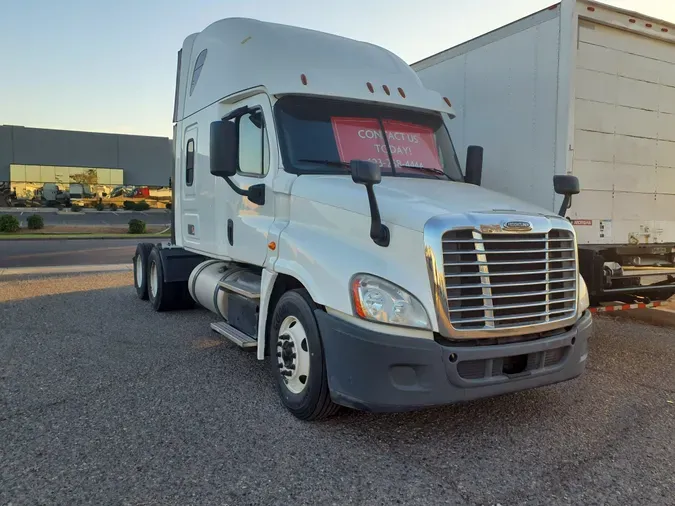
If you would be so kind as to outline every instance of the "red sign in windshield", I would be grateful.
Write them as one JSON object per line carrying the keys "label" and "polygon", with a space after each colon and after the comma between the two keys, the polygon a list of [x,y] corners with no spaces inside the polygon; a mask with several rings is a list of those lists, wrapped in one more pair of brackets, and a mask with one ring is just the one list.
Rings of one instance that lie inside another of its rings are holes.
{"label": "red sign in windshield", "polygon": [[404,122],[389,120],[383,121],[386,137],[385,141],[378,119],[365,118],[333,117],[332,124],[339,154],[341,161],[348,162],[355,159],[372,161],[384,168],[390,168],[390,160],[388,154],[387,143],[396,167],[421,167],[442,169],[438,154],[434,131],[428,127]]}

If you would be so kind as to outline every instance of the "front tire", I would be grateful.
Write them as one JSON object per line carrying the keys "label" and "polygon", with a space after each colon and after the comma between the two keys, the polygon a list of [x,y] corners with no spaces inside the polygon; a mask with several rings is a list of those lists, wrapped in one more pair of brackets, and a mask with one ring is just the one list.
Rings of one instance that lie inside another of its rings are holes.
{"label": "front tire", "polygon": [[283,404],[293,415],[302,420],[309,421],[324,419],[336,414],[340,407],[331,401],[326,372],[323,348],[318,325],[314,316],[315,304],[305,289],[288,291],[281,297],[274,310],[270,335],[270,362],[277,384],[280,397]]}
{"label": "front tire", "polygon": [[134,283],[137,295],[142,300],[148,300],[148,279],[146,274],[150,252],[152,251],[153,245],[146,243],[138,243],[134,258],[134,270]]}

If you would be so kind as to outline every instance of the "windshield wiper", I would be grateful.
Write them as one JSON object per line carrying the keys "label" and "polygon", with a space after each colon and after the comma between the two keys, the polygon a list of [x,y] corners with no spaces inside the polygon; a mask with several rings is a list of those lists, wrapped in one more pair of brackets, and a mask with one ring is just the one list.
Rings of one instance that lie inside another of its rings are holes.
{"label": "windshield wiper", "polygon": [[330,160],[312,159],[300,159],[296,161],[302,162],[313,163],[337,167],[341,167],[349,169],[351,163],[347,162]]}
{"label": "windshield wiper", "polygon": [[442,170],[434,168],[422,167],[418,166],[406,165],[400,165],[399,167],[411,169],[414,169],[429,173],[434,175],[443,176],[448,179],[450,179],[448,175]]}

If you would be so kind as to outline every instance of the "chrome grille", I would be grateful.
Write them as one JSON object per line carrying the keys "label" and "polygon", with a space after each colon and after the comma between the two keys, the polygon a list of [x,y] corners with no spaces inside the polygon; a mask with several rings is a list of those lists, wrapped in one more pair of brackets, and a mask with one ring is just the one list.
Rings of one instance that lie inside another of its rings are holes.
{"label": "chrome grille", "polygon": [[542,324],[548,324],[574,317],[576,312],[576,248],[573,231],[553,229],[546,233],[497,233],[483,234],[472,228],[445,232],[442,238],[442,250],[449,321],[454,329],[462,331],[495,331]]}

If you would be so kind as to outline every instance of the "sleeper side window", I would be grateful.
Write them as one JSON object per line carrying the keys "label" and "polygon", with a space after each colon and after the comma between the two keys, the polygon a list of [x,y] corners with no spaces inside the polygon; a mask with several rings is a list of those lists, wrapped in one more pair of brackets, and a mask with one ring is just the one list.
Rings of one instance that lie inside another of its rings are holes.
{"label": "sleeper side window", "polygon": [[194,181],[194,161],[195,157],[194,148],[194,139],[189,139],[187,143],[186,152],[186,171],[185,169],[186,186],[192,186]]}
{"label": "sleeper side window", "polygon": [[258,109],[247,113],[238,118],[239,160],[239,172],[250,175],[257,176],[263,176],[267,174],[269,166],[269,145],[264,118],[262,111]]}
{"label": "sleeper side window", "polygon": [[203,67],[206,59],[207,51],[205,48],[198,56],[195,65],[191,82],[190,91],[190,96],[191,96],[195,88],[200,76]]}

